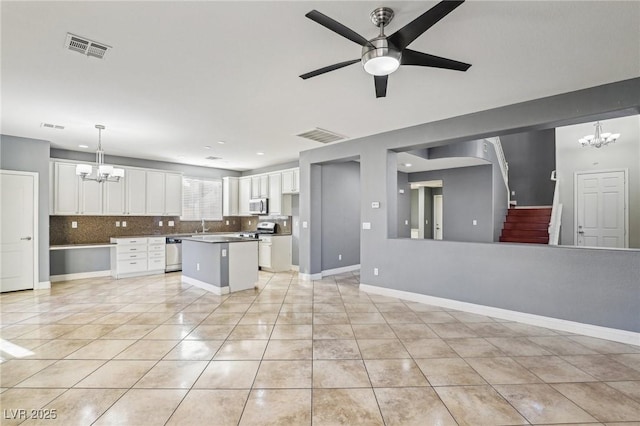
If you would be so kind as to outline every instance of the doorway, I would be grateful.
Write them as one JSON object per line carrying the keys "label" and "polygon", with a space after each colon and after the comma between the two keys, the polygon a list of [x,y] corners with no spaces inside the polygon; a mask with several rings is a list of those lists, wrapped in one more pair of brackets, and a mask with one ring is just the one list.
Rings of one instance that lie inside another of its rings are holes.
{"label": "doorway", "polygon": [[[443,209],[442,211],[443,183],[442,179],[429,181],[411,182],[411,238],[416,239],[442,239]],[[436,231],[436,222],[438,222],[439,234]],[[435,202],[440,202],[439,207],[436,206]]]}
{"label": "doorway", "polygon": [[627,169],[592,172],[575,172],[575,186],[576,190],[575,205],[576,245],[590,247],[628,248],[628,214],[627,210],[628,198]]}
{"label": "doorway", "polygon": [[440,195],[433,195],[433,225],[434,229],[433,232],[434,240],[443,240],[443,197],[440,193]]}
{"label": "doorway", "polygon": [[0,170],[0,292],[14,291],[34,288],[38,276],[37,237],[38,233],[37,218],[38,204],[37,200],[38,188],[38,173],[20,172]]}

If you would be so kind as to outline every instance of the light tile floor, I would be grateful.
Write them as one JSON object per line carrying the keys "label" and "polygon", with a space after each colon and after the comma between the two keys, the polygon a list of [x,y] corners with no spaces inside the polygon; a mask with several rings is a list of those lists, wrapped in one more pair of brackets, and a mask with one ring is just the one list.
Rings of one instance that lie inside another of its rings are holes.
{"label": "light tile floor", "polygon": [[180,273],[116,280],[108,278],[80,280],[54,284],[51,290],[17,292],[0,295],[1,321],[0,405],[3,425],[232,425],[499,425],[542,424],[640,425],[640,347],[633,346],[360,292],[357,274],[344,274],[313,282],[300,281],[295,273],[273,274],[261,272],[258,289],[220,297],[180,282]]}

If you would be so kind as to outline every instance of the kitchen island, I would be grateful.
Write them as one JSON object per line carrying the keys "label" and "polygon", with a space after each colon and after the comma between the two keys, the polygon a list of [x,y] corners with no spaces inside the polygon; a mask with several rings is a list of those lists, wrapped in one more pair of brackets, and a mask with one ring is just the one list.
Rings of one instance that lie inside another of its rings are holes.
{"label": "kitchen island", "polygon": [[211,235],[202,235],[182,239],[182,281],[217,294],[225,294],[231,292],[253,289],[258,281],[258,239]]}

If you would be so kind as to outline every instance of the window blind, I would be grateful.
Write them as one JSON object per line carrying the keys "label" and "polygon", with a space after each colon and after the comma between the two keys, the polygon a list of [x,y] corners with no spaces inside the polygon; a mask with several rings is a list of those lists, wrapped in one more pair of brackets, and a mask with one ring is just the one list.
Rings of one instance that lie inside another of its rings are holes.
{"label": "window blind", "polygon": [[181,220],[222,220],[222,180],[210,179],[183,177],[183,184],[182,213]]}

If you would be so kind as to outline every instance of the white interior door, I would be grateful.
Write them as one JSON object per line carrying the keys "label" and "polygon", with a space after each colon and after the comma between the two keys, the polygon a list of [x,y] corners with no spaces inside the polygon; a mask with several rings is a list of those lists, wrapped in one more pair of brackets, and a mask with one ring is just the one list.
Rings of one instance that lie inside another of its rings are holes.
{"label": "white interior door", "polygon": [[34,288],[36,258],[35,251],[35,221],[37,209],[37,203],[35,197],[37,186],[37,174],[0,171],[0,292],[6,292]]}
{"label": "white interior door", "polygon": [[626,214],[627,190],[626,186],[625,171],[613,171],[576,174],[576,244],[580,246],[622,248],[628,247],[628,242],[626,236],[627,219]]}
{"label": "white interior door", "polygon": [[434,231],[434,240],[443,240],[443,195],[433,195],[433,203],[434,213],[433,217]]}

